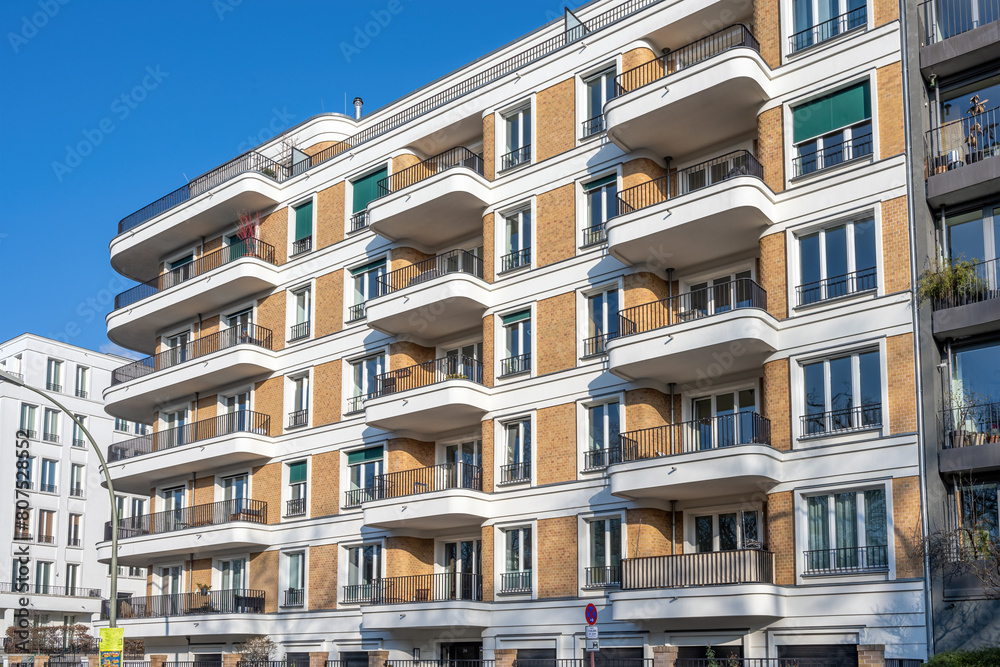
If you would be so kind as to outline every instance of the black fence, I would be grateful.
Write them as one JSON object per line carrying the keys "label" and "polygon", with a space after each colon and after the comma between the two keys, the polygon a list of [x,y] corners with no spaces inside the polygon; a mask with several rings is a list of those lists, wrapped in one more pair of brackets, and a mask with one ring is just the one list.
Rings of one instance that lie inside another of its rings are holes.
{"label": "black fence", "polygon": [[462,167],[470,169],[481,176],[484,172],[482,155],[474,153],[461,145],[450,149],[391,175],[377,182],[378,192],[378,197],[383,197],[426,179],[434,175],[453,168]]}
{"label": "black fence", "polygon": [[836,574],[883,570],[888,570],[888,549],[886,545],[874,545],[868,546],[804,551],[804,574]]}
{"label": "black fence", "polygon": [[774,554],[767,551],[754,549],[637,558],[622,559],[622,589],[627,590],[755,583],[774,583]]}
{"label": "black fence", "polygon": [[848,140],[842,140],[817,150],[802,154],[792,160],[793,178],[808,175],[853,160],[872,155],[873,151],[873,140],[870,132],[852,138]]}
{"label": "black fence", "polygon": [[[244,497],[222,501],[131,517],[124,517],[119,520],[119,539],[224,524],[235,522],[247,522],[261,524],[267,524],[267,502]],[[112,526],[110,521],[105,524],[105,541],[111,540]]]}
{"label": "black fence", "polygon": [[877,290],[877,270],[874,266],[865,269],[804,284],[796,287],[797,305],[801,306],[864,292]]}
{"label": "black fence", "polygon": [[1000,19],[1000,0],[928,0],[920,5],[922,18],[924,22],[926,44],[932,44],[975,29]]}
{"label": "black fence", "polygon": [[[140,597],[122,598],[117,601],[117,619],[127,619],[155,618],[205,614],[263,614],[265,606],[265,592],[261,590],[238,589],[174,594]],[[109,600],[103,600],[101,618],[105,619],[109,618],[110,604]]]}
{"label": "black fence", "polygon": [[933,311],[940,310],[968,305],[996,299],[1000,299],[1000,258],[978,262],[961,262],[951,269],[955,278],[931,299]]}
{"label": "black fence", "polygon": [[453,489],[465,489],[483,491],[483,472],[481,467],[464,463],[446,463],[427,467],[382,474],[374,477],[371,497],[365,499],[387,499]]}
{"label": "black fence", "polygon": [[809,47],[820,44],[847,32],[867,25],[867,6],[862,6],[848,12],[819,23],[811,27],[790,36],[789,52],[793,53]]}
{"label": "black fence", "polygon": [[1000,443],[1000,403],[972,403],[964,406],[958,406],[942,411],[942,417],[944,437],[943,448],[950,448],[976,446],[992,443]]}
{"label": "black fence", "polygon": [[445,253],[390,272],[378,277],[379,295],[386,295],[411,286],[420,284],[448,274],[463,273],[482,279],[484,274],[482,259],[467,250],[453,250]]}
{"label": "black fence", "polygon": [[367,604],[378,605],[459,600],[482,601],[482,574],[456,573],[445,573],[384,578],[375,580],[372,584],[372,594]]}
{"label": "black fence", "polygon": [[746,411],[696,419],[673,424],[621,433],[618,437],[618,446],[607,450],[594,450],[591,462],[593,468],[603,467],[600,463],[605,465],[743,445],[771,445],[771,427],[769,419],[755,412]]}
{"label": "black fence", "polygon": [[370,398],[401,392],[451,380],[466,380],[479,384],[483,384],[483,363],[475,358],[463,355],[445,357],[381,374],[375,377],[376,390]]}
{"label": "black fence", "polygon": [[767,295],[765,290],[750,278],[742,278],[695,290],[658,301],[631,307],[619,312],[618,335],[629,336],[682,323],[689,322],[739,309],[753,308],[767,310]]}
{"label": "black fence", "polygon": [[270,436],[270,417],[265,414],[247,410],[241,410],[170,429],[149,433],[147,435],[110,445],[108,449],[108,461],[112,462],[131,458],[191,443],[241,432]]}
{"label": "black fence", "polygon": [[815,436],[858,431],[877,428],[882,426],[882,403],[872,403],[864,405],[805,415],[800,417],[801,435],[806,436]]}

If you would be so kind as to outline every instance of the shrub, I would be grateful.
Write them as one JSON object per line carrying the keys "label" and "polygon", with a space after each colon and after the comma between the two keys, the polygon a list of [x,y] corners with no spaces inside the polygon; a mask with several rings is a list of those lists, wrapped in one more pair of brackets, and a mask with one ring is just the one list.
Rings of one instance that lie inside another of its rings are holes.
{"label": "shrub", "polygon": [[984,647],[976,650],[965,650],[951,651],[934,655],[926,663],[926,667],[994,667],[1000,664],[1000,647]]}

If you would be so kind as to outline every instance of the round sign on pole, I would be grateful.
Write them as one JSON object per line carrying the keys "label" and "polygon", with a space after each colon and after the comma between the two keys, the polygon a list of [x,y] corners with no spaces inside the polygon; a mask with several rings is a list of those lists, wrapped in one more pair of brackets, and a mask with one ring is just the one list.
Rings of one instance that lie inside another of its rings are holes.
{"label": "round sign on pole", "polygon": [[597,621],[597,610],[594,604],[588,604],[586,608],[585,614],[586,620],[589,625],[594,625]]}

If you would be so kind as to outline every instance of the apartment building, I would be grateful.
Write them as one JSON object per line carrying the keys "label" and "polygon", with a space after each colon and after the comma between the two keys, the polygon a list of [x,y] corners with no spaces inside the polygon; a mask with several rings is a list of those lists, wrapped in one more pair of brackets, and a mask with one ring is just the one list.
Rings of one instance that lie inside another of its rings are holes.
{"label": "apartment building", "polygon": [[[154,424],[152,433],[108,450],[116,487],[149,497],[149,513],[121,526],[119,563],[149,568],[146,592],[116,603],[126,635],[144,638],[152,660],[229,662],[247,635],[268,634],[288,661],[451,660],[527,661],[584,658],[586,604],[597,606],[601,661],[723,657],[822,657],[842,665],[926,656],[922,505],[901,19],[896,2],[844,2],[596,0],[370,114],[316,116],[124,218],[110,246],[114,269],[140,283],[119,296],[107,320],[111,340],[151,356],[116,370],[104,398],[112,416]],[[239,235],[240,212],[259,214],[256,234]]]}
{"label": "apartment building", "polygon": [[[33,625],[89,625],[111,590],[108,566],[98,562],[96,544],[105,538],[104,520],[110,518],[110,501],[95,452],[83,433],[67,415],[30,390],[0,381],[0,457],[0,481],[7,509],[0,514],[0,532],[11,546],[10,554],[0,562],[0,612],[3,632],[12,626],[21,595],[14,592],[18,568],[25,564],[13,559],[24,545],[30,549],[28,580]],[[123,357],[100,353],[31,334],[24,334],[0,344],[0,369],[18,376],[29,385],[50,393],[78,417],[102,447],[129,437],[131,426],[104,413],[102,391],[110,384],[111,372],[128,360]],[[27,432],[29,444],[30,509],[26,526],[15,521],[15,495],[17,451],[15,436],[19,429]],[[144,586],[146,571],[139,567],[122,568],[118,590],[129,595],[140,592]],[[119,515],[145,514],[146,496],[118,495]]]}
{"label": "apartment building", "polygon": [[999,609],[994,586],[975,575],[975,567],[998,542],[998,456],[1000,445],[1000,187],[1000,2],[987,1],[933,0],[908,7],[907,27],[908,95],[916,256],[924,294],[919,315],[921,407],[924,437],[928,526],[932,538],[930,584],[934,649],[939,651],[971,646],[995,645],[1000,634]]}

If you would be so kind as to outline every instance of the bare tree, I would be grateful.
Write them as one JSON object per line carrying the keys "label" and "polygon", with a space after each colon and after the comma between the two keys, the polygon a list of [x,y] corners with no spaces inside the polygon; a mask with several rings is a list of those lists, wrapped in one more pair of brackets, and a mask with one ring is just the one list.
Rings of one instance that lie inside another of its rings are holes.
{"label": "bare tree", "polygon": [[269,662],[278,647],[268,635],[252,635],[247,637],[245,641],[235,646],[236,651],[242,655],[241,660],[243,663],[262,664]]}

